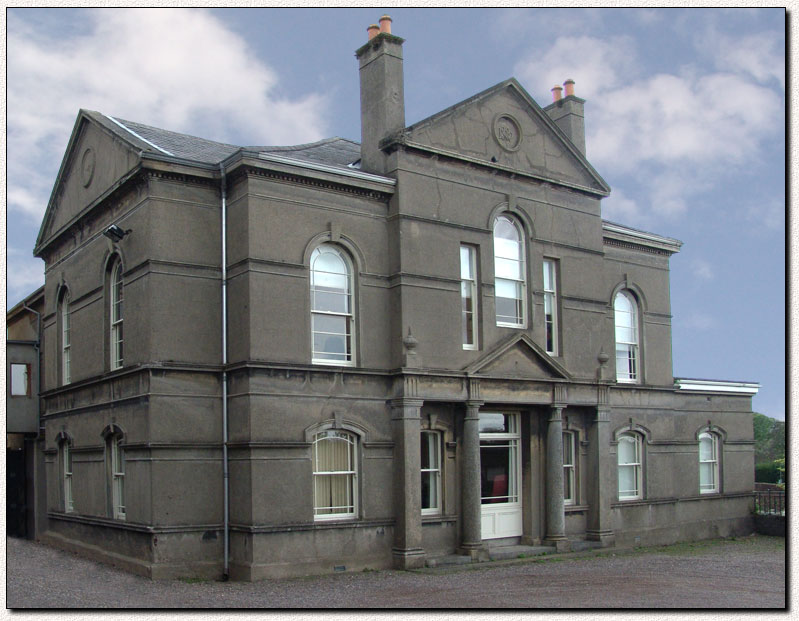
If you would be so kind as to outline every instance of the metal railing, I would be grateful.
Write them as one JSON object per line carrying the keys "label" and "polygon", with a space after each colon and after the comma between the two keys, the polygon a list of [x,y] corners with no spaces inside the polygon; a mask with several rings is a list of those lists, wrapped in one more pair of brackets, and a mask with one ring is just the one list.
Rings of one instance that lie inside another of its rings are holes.
{"label": "metal railing", "polygon": [[755,512],[762,514],[785,515],[786,509],[786,504],[785,491],[779,490],[768,490],[764,491],[755,491]]}

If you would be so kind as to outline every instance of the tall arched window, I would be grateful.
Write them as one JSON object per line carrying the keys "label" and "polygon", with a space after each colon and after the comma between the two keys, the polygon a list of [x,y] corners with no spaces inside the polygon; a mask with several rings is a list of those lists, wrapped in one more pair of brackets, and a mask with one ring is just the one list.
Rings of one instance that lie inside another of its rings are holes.
{"label": "tall arched window", "polygon": [[314,363],[354,365],[354,313],[352,268],[348,257],[337,247],[331,244],[323,244],[316,248],[311,255],[310,268],[312,338],[312,358]]}
{"label": "tall arched window", "polygon": [[510,216],[500,215],[495,219],[493,232],[494,250],[495,292],[496,322],[498,326],[515,327],[524,327],[526,307],[525,303],[526,287],[525,248],[523,230]]}
{"label": "tall arched window", "polygon": [[70,298],[68,290],[65,288],[62,293],[60,300],[59,318],[61,327],[60,331],[61,345],[61,374],[62,384],[66,385],[71,382],[71,339],[70,316]]}
{"label": "tall arched window", "polygon": [[111,370],[118,369],[123,366],[123,291],[122,264],[118,258],[111,269],[110,284],[110,366]]}
{"label": "tall arched window", "polygon": [[617,454],[618,474],[618,494],[619,500],[631,500],[643,498],[642,436],[636,433],[623,433],[618,438]]}
{"label": "tall arched window", "polygon": [[72,445],[70,438],[64,437],[59,444],[60,452],[61,470],[63,486],[63,508],[65,513],[74,512],[72,476],[73,472]]}
{"label": "tall arched window", "polygon": [[113,519],[126,520],[125,481],[125,466],[124,451],[121,445],[124,437],[117,427],[106,434],[106,461],[110,507],[110,513]]}
{"label": "tall arched window", "polygon": [[718,449],[719,445],[718,438],[715,434],[705,432],[700,434],[698,438],[699,442],[699,469],[700,493],[717,493],[719,490],[719,470]]}
{"label": "tall arched window", "polygon": [[356,436],[346,431],[329,429],[314,435],[312,461],[314,488],[314,515],[316,520],[336,519],[356,516],[356,499],[357,491],[356,478],[357,472],[356,451],[357,443]]}
{"label": "tall arched window", "polygon": [[618,382],[638,382],[640,378],[639,369],[639,350],[638,317],[637,301],[627,290],[617,292],[614,301],[615,334],[616,348],[616,377]]}

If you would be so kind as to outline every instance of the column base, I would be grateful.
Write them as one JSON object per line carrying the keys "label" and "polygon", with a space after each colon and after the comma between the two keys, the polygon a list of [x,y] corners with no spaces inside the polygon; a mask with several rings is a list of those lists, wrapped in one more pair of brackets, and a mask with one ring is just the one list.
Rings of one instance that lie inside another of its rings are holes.
{"label": "column base", "polygon": [[600,542],[602,547],[615,547],[615,533],[611,530],[586,530],[586,539],[592,541],[596,541]]}
{"label": "column base", "polygon": [[487,546],[483,543],[462,543],[460,547],[457,550],[457,554],[464,556],[468,556],[475,562],[489,561],[489,555]]}
{"label": "column base", "polygon": [[544,543],[555,547],[557,552],[567,552],[571,551],[571,545],[568,539],[564,536],[554,536],[550,537],[545,537]]}
{"label": "column base", "polygon": [[420,548],[400,549],[392,548],[393,566],[396,569],[405,570],[422,568],[425,564],[426,556],[424,549]]}

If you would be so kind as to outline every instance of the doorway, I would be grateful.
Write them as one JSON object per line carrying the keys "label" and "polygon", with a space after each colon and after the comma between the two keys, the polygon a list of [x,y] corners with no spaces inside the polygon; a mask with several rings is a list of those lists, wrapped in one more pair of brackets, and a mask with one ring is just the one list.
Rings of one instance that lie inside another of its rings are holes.
{"label": "doorway", "polygon": [[481,516],[482,540],[522,536],[521,464],[520,455],[520,417],[518,413],[479,412],[480,449],[481,499]]}

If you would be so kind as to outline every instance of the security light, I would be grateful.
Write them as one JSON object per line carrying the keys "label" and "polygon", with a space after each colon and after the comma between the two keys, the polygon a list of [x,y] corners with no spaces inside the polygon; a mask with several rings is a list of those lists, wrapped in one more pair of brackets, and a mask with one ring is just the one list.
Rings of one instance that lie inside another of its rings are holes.
{"label": "security light", "polygon": [[131,232],[131,229],[125,230],[116,225],[112,225],[107,228],[102,234],[114,242],[118,242],[127,234]]}

